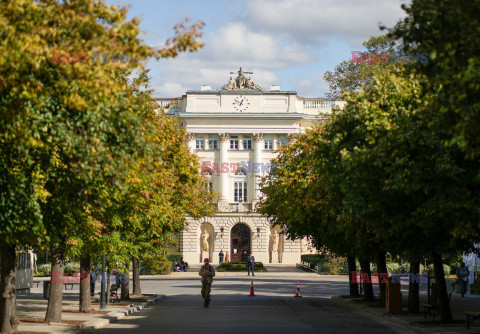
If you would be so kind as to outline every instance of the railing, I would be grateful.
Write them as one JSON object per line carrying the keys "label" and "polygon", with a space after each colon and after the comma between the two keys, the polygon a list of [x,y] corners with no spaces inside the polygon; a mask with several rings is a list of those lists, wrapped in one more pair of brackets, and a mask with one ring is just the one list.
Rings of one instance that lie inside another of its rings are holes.
{"label": "railing", "polygon": [[314,98],[310,99],[306,98],[302,98],[303,106],[304,109],[331,109],[335,104],[335,100],[315,99]]}
{"label": "railing", "polygon": [[[222,212],[251,212],[252,210],[252,203],[228,203],[228,211],[226,211],[224,206],[222,206]],[[215,205],[216,210],[219,211],[219,206],[217,202]]]}
{"label": "railing", "polygon": [[180,101],[180,98],[157,98],[155,100],[160,107],[163,108],[164,108],[177,103]]}

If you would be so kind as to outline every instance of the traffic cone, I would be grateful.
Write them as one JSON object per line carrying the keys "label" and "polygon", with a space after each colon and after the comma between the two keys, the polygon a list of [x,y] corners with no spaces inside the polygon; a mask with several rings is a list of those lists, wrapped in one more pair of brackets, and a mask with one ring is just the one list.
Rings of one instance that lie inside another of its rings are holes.
{"label": "traffic cone", "polygon": [[251,283],[250,292],[249,296],[255,296],[254,292],[253,281]]}
{"label": "traffic cone", "polygon": [[300,295],[300,289],[299,282],[298,280],[296,293],[294,297],[302,297],[301,293]]}

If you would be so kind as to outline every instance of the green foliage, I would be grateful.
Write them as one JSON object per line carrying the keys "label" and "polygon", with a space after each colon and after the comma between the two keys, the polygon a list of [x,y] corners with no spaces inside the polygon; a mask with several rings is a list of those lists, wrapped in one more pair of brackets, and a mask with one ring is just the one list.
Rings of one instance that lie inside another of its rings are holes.
{"label": "green foliage", "polygon": [[301,255],[301,260],[302,262],[311,263],[316,263],[326,261],[326,257],[325,255],[313,254],[305,254]]}
{"label": "green foliage", "polygon": [[38,270],[39,274],[46,275],[50,275],[51,271],[51,264],[40,264],[42,265],[38,265]]}
{"label": "green foliage", "polygon": [[[222,272],[232,271],[233,272],[244,272],[248,271],[247,262],[238,262],[234,263],[230,262],[223,262],[218,266],[217,271]],[[260,272],[266,272],[268,271],[264,266],[262,262],[255,262],[254,266],[254,270]]]}
{"label": "green foliage", "polygon": [[418,67],[420,71],[428,77],[423,83],[428,86],[433,83],[440,88],[434,99],[434,108],[442,117],[442,123],[449,132],[449,142],[458,146],[471,158],[477,157],[480,153],[480,102],[478,98],[480,75],[480,46],[478,39],[480,28],[480,2],[465,0],[454,1],[442,0],[435,1],[413,0],[409,6],[404,5],[407,16],[396,26],[391,35],[403,43],[404,48],[412,49],[416,52],[429,52],[429,60],[426,66]]}
{"label": "green foliage", "polygon": [[80,264],[75,262],[67,262],[64,267],[64,272],[68,274],[72,274],[74,272],[80,272]]}
{"label": "green foliage", "polygon": [[478,279],[476,279],[470,286],[470,293],[473,294],[480,294],[480,280]]}

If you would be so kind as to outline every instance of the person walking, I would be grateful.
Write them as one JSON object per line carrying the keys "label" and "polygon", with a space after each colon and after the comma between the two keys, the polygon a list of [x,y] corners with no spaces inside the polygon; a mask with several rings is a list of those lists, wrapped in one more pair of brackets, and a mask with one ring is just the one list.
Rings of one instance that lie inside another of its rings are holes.
{"label": "person walking", "polygon": [[94,296],[95,290],[95,285],[98,275],[98,267],[94,264],[92,265],[92,269],[90,275],[90,282],[91,292],[91,296]]}
{"label": "person walking", "polygon": [[467,290],[467,287],[469,275],[469,271],[468,267],[466,267],[464,262],[461,262],[461,266],[457,269],[457,281],[459,285],[460,283],[461,288],[462,300],[466,299],[464,298],[465,294]]}
{"label": "person walking", "polygon": [[224,254],[222,249],[219,254],[219,263],[222,263],[224,260]]}
{"label": "person walking", "polygon": [[211,285],[213,281],[213,277],[215,276],[215,271],[213,267],[209,263],[209,259],[205,257],[204,262],[204,266],[203,264],[199,272],[200,277],[201,275],[202,288],[201,292],[202,296],[204,299],[204,306],[206,309],[209,305],[211,299],[210,296],[211,289]]}
{"label": "person walking", "polygon": [[255,259],[251,252],[250,251],[248,258],[247,257],[248,272],[248,276],[250,275],[250,271],[252,272],[252,276],[256,276],[254,274],[254,267]]}

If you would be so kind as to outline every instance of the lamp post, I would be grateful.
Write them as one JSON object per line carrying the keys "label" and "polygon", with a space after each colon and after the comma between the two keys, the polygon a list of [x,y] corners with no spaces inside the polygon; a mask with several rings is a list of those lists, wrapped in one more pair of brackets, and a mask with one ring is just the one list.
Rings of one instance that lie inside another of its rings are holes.
{"label": "lamp post", "polygon": [[100,309],[105,309],[106,307],[106,300],[105,281],[105,265],[106,267],[105,260],[105,254],[102,254],[102,271],[101,288],[100,305]]}

